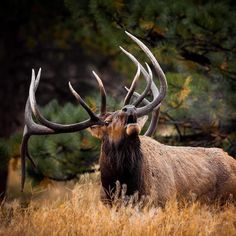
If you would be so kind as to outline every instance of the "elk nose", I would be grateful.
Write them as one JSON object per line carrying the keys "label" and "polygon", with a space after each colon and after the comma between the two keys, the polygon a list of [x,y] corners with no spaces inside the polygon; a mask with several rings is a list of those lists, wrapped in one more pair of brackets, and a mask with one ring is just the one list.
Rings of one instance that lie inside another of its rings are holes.
{"label": "elk nose", "polygon": [[136,107],[132,105],[126,105],[126,106],[122,108],[122,111],[126,113],[128,114],[126,115],[130,115],[135,113],[136,111]]}

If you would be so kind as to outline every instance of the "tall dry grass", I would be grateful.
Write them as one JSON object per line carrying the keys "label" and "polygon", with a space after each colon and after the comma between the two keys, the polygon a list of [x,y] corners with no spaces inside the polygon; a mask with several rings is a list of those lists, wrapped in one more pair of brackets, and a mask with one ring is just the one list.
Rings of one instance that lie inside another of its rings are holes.
{"label": "tall dry grass", "polygon": [[25,205],[19,199],[8,202],[1,206],[0,217],[0,235],[28,235],[37,236],[58,235],[122,235],[184,235],[188,236],[201,235],[236,235],[236,207],[231,204],[222,207],[201,205],[198,203],[186,204],[180,207],[175,201],[170,201],[164,209],[152,207],[147,207],[141,210],[136,207],[127,206],[109,208],[105,207],[99,200],[99,176],[94,175],[84,175],[79,182],[71,189],[55,186],[44,192],[39,194],[33,194],[29,203]]}

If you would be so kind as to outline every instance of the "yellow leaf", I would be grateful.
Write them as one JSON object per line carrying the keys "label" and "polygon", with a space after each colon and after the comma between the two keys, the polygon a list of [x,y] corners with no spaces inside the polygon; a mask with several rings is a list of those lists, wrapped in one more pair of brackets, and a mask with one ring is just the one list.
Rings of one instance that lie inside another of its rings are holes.
{"label": "yellow leaf", "polygon": [[167,30],[168,29],[164,29],[154,24],[154,22],[150,21],[140,20],[140,27],[145,30],[150,30],[151,28],[153,32],[155,32],[160,35],[164,36]]}
{"label": "yellow leaf", "polygon": [[227,62],[223,62],[220,66],[221,69],[224,70],[227,68]]}
{"label": "yellow leaf", "polygon": [[140,26],[142,29],[149,30],[153,28],[154,27],[154,23],[152,21],[148,21],[140,20]]}
{"label": "yellow leaf", "polygon": [[115,7],[117,11],[121,11],[124,6],[124,4],[123,0],[116,0],[114,3]]}
{"label": "yellow leaf", "polygon": [[191,76],[187,77],[179,94],[178,98],[179,102],[183,102],[188,96],[190,94],[191,90],[189,87],[189,83],[190,84],[192,80]]}

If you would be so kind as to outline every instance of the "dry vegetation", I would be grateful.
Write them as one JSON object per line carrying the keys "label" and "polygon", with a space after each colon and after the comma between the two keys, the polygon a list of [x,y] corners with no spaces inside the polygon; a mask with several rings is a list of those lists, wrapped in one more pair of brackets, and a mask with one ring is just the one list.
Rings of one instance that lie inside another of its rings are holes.
{"label": "dry vegetation", "polygon": [[103,206],[99,200],[99,179],[97,173],[92,175],[84,175],[79,182],[75,186],[54,184],[49,186],[47,190],[33,193],[27,205],[24,199],[11,200],[2,205],[0,213],[0,235],[189,235],[236,235],[236,208],[231,203],[223,207],[201,205],[198,203],[186,204],[180,208],[175,201],[169,202],[165,209],[151,207],[147,207],[141,210],[136,207],[114,207],[111,209]]}

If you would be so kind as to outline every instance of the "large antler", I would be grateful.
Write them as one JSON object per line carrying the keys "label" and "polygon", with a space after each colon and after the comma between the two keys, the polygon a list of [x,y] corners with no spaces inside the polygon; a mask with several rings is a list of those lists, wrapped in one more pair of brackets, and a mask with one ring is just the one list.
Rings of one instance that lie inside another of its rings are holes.
{"label": "large antler", "polygon": [[[160,66],[151,52],[141,41],[134,36],[127,32],[125,33],[138,44],[143,51],[144,51],[151,61],[155,69],[159,79],[160,83],[160,93],[152,79],[152,73],[150,68],[146,62],[146,65],[148,69],[148,73],[144,68],[134,56],[121,47],[120,48],[134,63],[138,68],[140,67],[142,73],[147,82],[147,86],[142,94],[134,93],[134,89],[136,85],[137,79],[133,81],[130,89],[127,89],[128,93],[131,97],[134,94],[137,100],[132,104],[137,107],[144,99],[147,101],[143,103],[146,105],[140,108],[137,108],[138,112],[138,116],[142,116],[152,112],[152,116],[150,124],[145,134],[145,135],[150,136],[154,134],[156,129],[159,116],[161,102],[164,98],[166,94],[167,90],[167,82],[164,74]],[[153,101],[149,102],[146,98],[150,90],[153,96]]]}
{"label": "large antler", "polygon": [[[90,117],[88,120],[77,123],[71,124],[60,124],[52,122],[48,120],[43,116],[38,107],[35,96],[39,84],[41,73],[41,68],[37,74],[37,78],[35,78],[35,73],[32,69],[32,74],[30,87],[29,92],[29,96],[26,103],[25,112],[25,124],[22,142],[21,147],[21,165],[22,171],[21,188],[23,192],[25,177],[25,166],[26,156],[31,162],[35,166],[34,162],[29,153],[28,148],[28,142],[31,135],[37,135],[54,134],[63,133],[76,132],[85,129],[94,125],[104,125],[105,123],[94,113],[80,96],[73,88],[69,82],[69,87],[71,91],[81,105],[86,111]],[[96,78],[99,84],[101,95],[101,115],[106,111],[106,93],[102,82],[100,78],[94,73]],[[40,122],[40,124],[38,124],[34,121],[33,116]]]}
{"label": "large antler", "polygon": [[[36,101],[35,94],[39,84],[41,73],[41,69],[40,69],[35,79],[35,71],[32,69],[32,75],[28,98],[26,103],[25,112],[25,124],[21,148],[22,176],[22,191],[24,187],[25,177],[25,161],[26,157],[34,164],[33,160],[30,155],[28,149],[28,142],[31,135],[36,135],[53,134],[75,132],[85,129],[94,125],[103,125],[106,123],[99,118],[106,113],[106,93],[102,82],[98,75],[94,72],[93,73],[99,85],[101,97],[101,103],[100,114],[96,115],[74,89],[69,82],[69,88],[78,101],[88,114],[90,118],[89,119],[78,123],[70,124],[60,124],[47,120],[41,113]],[[152,112],[152,116],[150,124],[145,134],[149,136],[153,135],[156,129],[159,115],[160,105],[166,94],[167,90],[167,84],[165,76],[163,72],[155,58],[148,48],[138,39],[134,36],[127,32],[126,33],[127,35],[140,46],[140,47],[150,59],[157,74],[160,82],[160,93],[153,80],[152,71],[146,62],[148,73],[145,69],[133,55],[121,47],[121,49],[134,63],[137,67],[137,72],[130,88],[124,102],[125,105],[129,103],[133,94],[136,98],[133,105],[137,107],[137,116],[140,117]],[[134,93],[137,81],[141,72],[147,82],[146,88],[141,95],[135,92]],[[153,99],[150,103],[146,98],[150,91],[153,97]],[[143,107],[138,107],[141,103],[145,103]],[[38,123],[34,122],[33,116],[37,119]]]}
{"label": "large antler", "polygon": [[126,31],[126,33],[132,40],[136,42],[139,46],[145,53],[151,61],[159,79],[160,83],[160,92],[157,96],[157,94],[154,90],[153,92],[154,94],[153,95],[155,96],[152,102],[145,106],[140,108],[137,108],[137,115],[140,116],[138,117],[143,116],[149,113],[155,108],[159,105],[164,98],[167,92],[167,83],[165,75],[156,59],[149,49],[138,39],[134,36]]}

